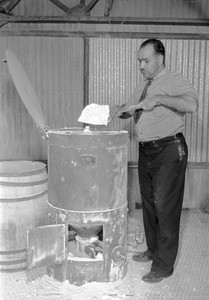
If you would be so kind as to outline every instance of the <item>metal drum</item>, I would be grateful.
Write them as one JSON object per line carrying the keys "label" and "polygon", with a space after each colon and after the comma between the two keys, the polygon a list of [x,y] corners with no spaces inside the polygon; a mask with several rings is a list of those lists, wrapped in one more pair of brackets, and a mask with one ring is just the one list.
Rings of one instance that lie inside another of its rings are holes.
{"label": "metal drum", "polygon": [[[56,279],[63,281],[68,279],[70,283],[78,285],[93,281],[114,281],[125,276],[127,269],[126,236],[127,216],[127,165],[128,153],[127,149],[128,139],[128,133],[125,131],[99,131],[95,130],[91,131],[80,128],[66,128],[68,129],[48,130],[48,175],[49,197],[49,224],[65,224],[65,228],[71,228],[65,241],[69,240],[65,245],[68,255],[64,261],[61,257],[62,265],[56,264],[52,265],[49,269],[49,273],[53,275]],[[72,234],[69,233],[75,232],[75,239],[71,240]]]}
{"label": "metal drum", "polygon": [[69,129],[51,130],[48,131],[49,139],[48,162],[48,175],[49,197],[49,203],[58,208],[73,211],[93,211],[119,208],[127,203],[127,152],[128,134],[124,131],[92,131],[86,132],[81,128],[67,128]]}

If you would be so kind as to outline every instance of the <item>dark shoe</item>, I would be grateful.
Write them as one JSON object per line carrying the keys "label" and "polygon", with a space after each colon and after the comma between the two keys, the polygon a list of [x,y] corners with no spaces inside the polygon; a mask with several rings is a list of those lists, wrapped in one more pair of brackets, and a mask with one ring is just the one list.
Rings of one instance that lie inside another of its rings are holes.
{"label": "dark shoe", "polygon": [[161,281],[165,279],[166,278],[167,278],[173,274],[173,270],[171,273],[164,275],[155,273],[154,271],[150,271],[149,273],[142,277],[142,281],[146,283],[156,283]]}
{"label": "dark shoe", "polygon": [[133,260],[140,262],[148,262],[152,260],[153,254],[150,250],[146,250],[145,252],[140,252],[132,257]]}

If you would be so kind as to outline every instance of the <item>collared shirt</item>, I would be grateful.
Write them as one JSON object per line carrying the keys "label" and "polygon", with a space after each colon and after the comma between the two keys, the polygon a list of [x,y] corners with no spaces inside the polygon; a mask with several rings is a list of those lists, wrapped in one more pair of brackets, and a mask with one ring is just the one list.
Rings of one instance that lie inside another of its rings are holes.
{"label": "collared shirt", "polygon": [[[182,113],[166,106],[161,105],[155,107],[151,110],[143,110],[141,117],[135,126],[135,136],[137,141],[147,141],[159,139],[176,134],[183,131],[184,121],[184,117],[185,113]],[[198,100],[198,95],[196,91],[193,87],[190,81],[182,75],[172,72],[165,68],[154,78],[154,79],[148,89],[147,93],[147,97],[152,97],[156,94],[160,94],[172,96],[184,95],[188,95]],[[136,87],[130,100],[127,104],[129,105],[138,103],[141,94],[146,84],[146,80]]]}

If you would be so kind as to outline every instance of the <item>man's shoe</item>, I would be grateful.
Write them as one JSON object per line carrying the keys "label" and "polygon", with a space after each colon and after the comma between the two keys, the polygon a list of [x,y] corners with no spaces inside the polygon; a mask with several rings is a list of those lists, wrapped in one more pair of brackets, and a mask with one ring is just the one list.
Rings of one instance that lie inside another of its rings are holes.
{"label": "man's shoe", "polygon": [[173,273],[173,271],[170,273],[165,275],[161,275],[154,272],[155,271],[150,271],[149,273],[142,277],[142,281],[146,283],[156,283],[161,281],[165,279],[166,278],[170,277]]}
{"label": "man's shoe", "polygon": [[153,254],[149,249],[144,252],[140,252],[132,257],[133,260],[140,262],[148,262],[152,260]]}

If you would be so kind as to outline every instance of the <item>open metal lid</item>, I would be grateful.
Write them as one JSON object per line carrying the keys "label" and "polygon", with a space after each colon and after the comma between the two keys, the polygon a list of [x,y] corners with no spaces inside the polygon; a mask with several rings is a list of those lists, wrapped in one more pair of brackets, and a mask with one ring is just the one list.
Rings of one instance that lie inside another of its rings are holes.
{"label": "open metal lid", "polygon": [[30,114],[41,133],[43,137],[47,137],[46,132],[47,126],[45,125],[44,116],[37,96],[27,75],[25,71],[17,58],[13,52],[9,49],[8,48],[5,52],[6,61],[13,80],[17,90],[26,108]]}

